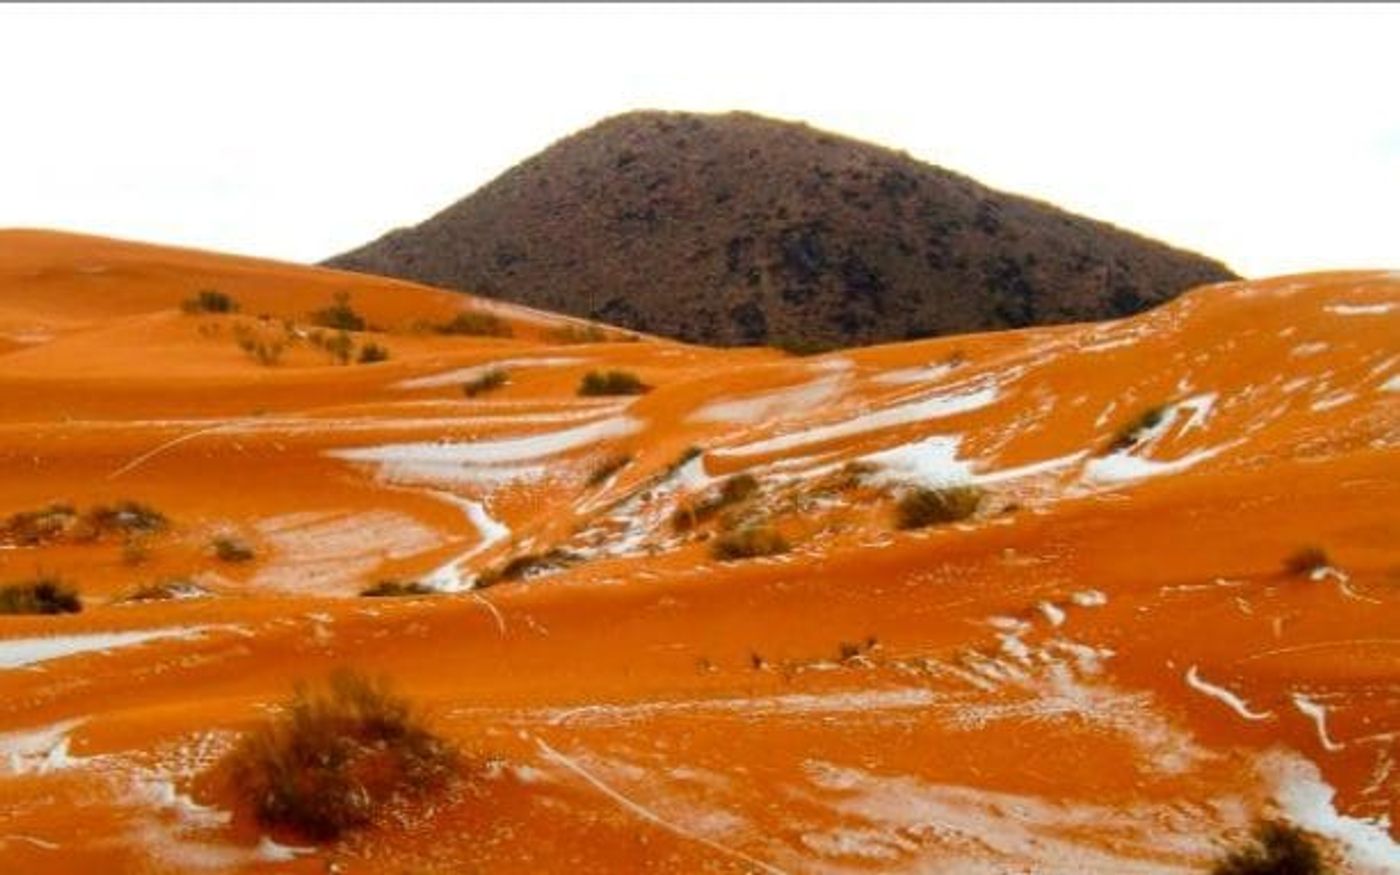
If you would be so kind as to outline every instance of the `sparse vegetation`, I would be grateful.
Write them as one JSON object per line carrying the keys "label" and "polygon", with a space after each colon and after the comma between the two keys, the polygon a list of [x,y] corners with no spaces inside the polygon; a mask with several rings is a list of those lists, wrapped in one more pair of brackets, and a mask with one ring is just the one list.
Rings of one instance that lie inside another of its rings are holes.
{"label": "sparse vegetation", "polygon": [[230,535],[220,535],[212,539],[211,546],[216,558],[223,562],[232,563],[241,563],[250,561],[256,557],[253,549],[247,542],[236,536]]}
{"label": "sparse vegetation", "polygon": [[973,516],[979,508],[984,497],[981,489],[971,485],[958,485],[934,488],[920,487],[912,489],[901,496],[896,505],[898,527],[906,530],[959,521]]}
{"label": "sparse vegetation", "polygon": [[234,326],[233,331],[235,341],[241,350],[260,364],[266,366],[274,366],[280,363],[286,348],[286,343],[282,338],[265,336],[265,331],[256,330],[247,324],[239,323]]}
{"label": "sparse vegetation", "polygon": [[597,326],[568,324],[551,329],[547,334],[548,339],[554,343],[562,345],[571,345],[608,342],[610,339],[607,333]]}
{"label": "sparse vegetation", "polygon": [[332,840],[351,830],[371,824],[389,806],[426,797],[449,784],[459,768],[459,755],[449,744],[432,732],[408,700],[394,693],[386,683],[346,670],[335,672],[321,688],[301,685],[277,717],[245,735],[228,757],[227,771],[234,793],[264,827],[290,830],[313,840]]}
{"label": "sparse vegetation", "polygon": [[389,351],[384,346],[371,342],[367,342],[361,346],[357,358],[357,362],[361,364],[366,364],[382,362],[389,359]]}
{"label": "sparse vegetation", "polygon": [[350,306],[350,295],[346,292],[337,292],[333,297],[333,304],[309,314],[313,325],[339,331],[364,331],[367,326],[366,320]]}
{"label": "sparse vegetation", "polygon": [[673,514],[671,522],[674,529],[679,532],[689,531],[706,522],[721,512],[747,500],[759,491],[759,481],[752,475],[745,472],[729,477],[714,494],[696,503],[682,503]]}
{"label": "sparse vegetation", "polygon": [[1257,826],[1250,843],[1229,853],[1215,864],[1211,871],[1212,875],[1324,875],[1331,871],[1312,838],[1304,831],[1290,824],[1270,820]]}
{"label": "sparse vegetation", "polygon": [[649,388],[634,373],[618,370],[592,371],[586,374],[581,382],[577,393],[582,396],[607,396],[636,395],[645,393]]}
{"label": "sparse vegetation", "polygon": [[457,314],[450,320],[432,327],[438,334],[451,335],[506,337],[512,336],[513,332],[509,324],[494,314],[480,311],[464,311]]}
{"label": "sparse vegetation", "polygon": [[238,305],[228,294],[212,289],[204,289],[197,292],[181,304],[181,308],[184,312],[192,314],[201,313],[225,314],[235,312],[239,309]]}
{"label": "sparse vegetation", "polygon": [[437,591],[417,581],[406,582],[394,580],[382,580],[362,590],[359,594],[363,597],[401,597],[427,595],[434,595]]}
{"label": "sparse vegetation", "polygon": [[128,540],[143,538],[160,533],[168,527],[168,518],[149,506],[128,500],[123,500],[111,505],[97,505],[80,514],[73,504],[55,503],[33,511],[24,511],[13,514],[0,523],[0,542],[16,546],[36,546],[64,540],[76,543],[90,543],[109,535],[120,535]]}
{"label": "sparse vegetation", "polygon": [[123,500],[110,505],[96,505],[83,514],[74,529],[73,535],[76,540],[96,540],[111,534],[119,535],[129,539],[151,536],[164,531],[169,523],[164,514],[146,505],[131,500]]}
{"label": "sparse vegetation", "polygon": [[33,580],[18,582],[0,586],[0,614],[37,614],[48,615],[80,612],[82,608],[78,593],[59,578],[51,576],[42,576]]}
{"label": "sparse vegetation", "polygon": [[1114,435],[1107,446],[1107,452],[1116,452],[1128,449],[1136,445],[1142,438],[1144,434],[1154,428],[1162,422],[1168,409],[1168,405],[1156,405],[1143,411],[1131,420],[1120,427]]}
{"label": "sparse vegetation", "polygon": [[1309,576],[1321,569],[1331,567],[1331,560],[1325,550],[1316,546],[1306,546],[1296,551],[1286,558],[1284,562],[1285,569],[1289,574],[1299,576]]}
{"label": "sparse vegetation", "polygon": [[598,465],[590,474],[587,481],[588,487],[597,487],[601,485],[632,462],[633,455],[626,453],[610,456]]}
{"label": "sparse vegetation", "polygon": [[339,330],[330,334],[318,333],[311,336],[313,342],[327,352],[333,360],[343,365],[349,362],[354,350],[354,340],[347,330]]}
{"label": "sparse vegetation", "polygon": [[790,544],[777,530],[766,524],[751,524],[718,535],[711,544],[711,553],[715,558],[726,561],[774,555],[787,552],[790,548]]}
{"label": "sparse vegetation", "polygon": [[491,368],[478,376],[466,382],[463,386],[463,392],[470,399],[504,386],[508,381],[508,372],[501,368]]}
{"label": "sparse vegetation", "polygon": [[34,546],[51,542],[62,538],[77,523],[78,515],[74,506],[67,503],[53,503],[37,510],[16,512],[8,517],[0,528],[0,542],[16,546]]}

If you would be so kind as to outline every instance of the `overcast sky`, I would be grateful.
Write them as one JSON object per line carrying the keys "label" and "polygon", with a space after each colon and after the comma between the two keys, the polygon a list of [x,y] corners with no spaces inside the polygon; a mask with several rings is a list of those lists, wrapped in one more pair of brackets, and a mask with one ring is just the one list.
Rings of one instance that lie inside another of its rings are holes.
{"label": "overcast sky", "polygon": [[1393,7],[1125,7],[867,6],[307,7],[0,7],[0,227],[51,227],[305,261],[317,260],[435,212],[551,142],[604,116],[635,108],[746,110],[787,118],[887,145],[984,181],[1219,257],[1249,276],[1334,267],[1400,267],[1400,9]]}

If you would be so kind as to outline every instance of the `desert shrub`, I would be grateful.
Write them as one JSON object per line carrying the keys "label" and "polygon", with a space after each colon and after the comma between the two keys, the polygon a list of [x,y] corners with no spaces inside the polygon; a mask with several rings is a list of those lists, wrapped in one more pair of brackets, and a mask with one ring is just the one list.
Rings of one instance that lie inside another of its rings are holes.
{"label": "desert shrub", "polygon": [[169,522],[164,514],[146,505],[130,500],[123,500],[110,505],[97,505],[82,514],[74,531],[75,539],[96,539],[112,534],[133,538],[158,534],[168,527]]}
{"label": "desert shrub", "polygon": [[602,396],[635,395],[645,393],[648,388],[634,373],[619,370],[591,371],[585,375],[577,392],[582,396]]}
{"label": "desert shrub", "polygon": [[900,497],[896,507],[899,529],[914,529],[966,519],[976,513],[983,499],[983,493],[979,488],[969,485],[961,485],[933,488],[921,487],[910,490]]}
{"label": "desert shrub", "polygon": [[358,363],[365,364],[382,362],[389,359],[389,351],[384,346],[371,342],[367,342],[361,346],[357,359]]}
{"label": "desert shrub", "polygon": [[1145,410],[1119,428],[1111,439],[1107,447],[1107,452],[1115,452],[1129,449],[1138,443],[1146,432],[1160,424],[1164,418],[1168,409],[1167,405],[1156,405]]}
{"label": "desert shrub", "polygon": [[350,295],[346,292],[337,292],[333,297],[333,304],[309,314],[313,325],[339,331],[364,331],[367,325],[366,320],[350,306]]}
{"label": "desert shrub", "polygon": [[182,302],[181,309],[187,313],[215,313],[222,314],[236,312],[239,308],[237,303],[228,295],[220,291],[209,289],[198,290],[194,295]]}
{"label": "desert shrub", "polygon": [[76,591],[57,577],[44,576],[30,581],[23,581],[0,586],[0,614],[45,614],[77,613],[81,611],[81,601]]}
{"label": "desert shrub", "polygon": [[790,545],[782,535],[770,526],[763,524],[752,524],[734,530],[722,533],[715,538],[711,545],[711,552],[714,557],[724,561],[766,556],[784,553],[790,549]]}
{"label": "desert shrub", "polygon": [[446,742],[432,732],[410,704],[386,684],[343,669],[318,688],[300,684],[280,715],[244,735],[230,754],[225,767],[234,793],[264,827],[290,830],[312,840],[332,840],[351,830],[371,824],[387,807],[424,797],[448,785],[458,770],[458,753]]}
{"label": "desert shrub", "polygon": [[35,546],[57,540],[65,536],[78,521],[78,514],[73,505],[65,503],[53,503],[38,510],[17,512],[9,516],[0,527],[0,542],[20,546]]}
{"label": "desert shrub", "polygon": [[1301,576],[1308,576],[1321,569],[1331,567],[1331,560],[1327,553],[1322,548],[1315,546],[1306,546],[1296,551],[1286,558],[1284,562],[1284,567],[1289,574]]}
{"label": "desert shrub", "polygon": [[280,363],[286,345],[281,339],[264,337],[246,324],[234,325],[234,338],[239,348],[248,356],[264,366],[272,366]]}
{"label": "desert shrub", "polygon": [[210,543],[216,558],[223,562],[236,563],[251,561],[255,556],[253,548],[245,541],[233,535],[220,535],[212,539]]}
{"label": "desert shrub", "polygon": [[127,594],[120,600],[127,602],[161,601],[196,598],[208,595],[207,590],[190,581],[177,578],[172,578],[141,585]]}
{"label": "desert shrub", "polygon": [[633,455],[624,453],[611,456],[599,464],[589,475],[587,482],[588,487],[596,487],[601,485],[633,461]]}
{"label": "desert shrub", "polygon": [[513,332],[509,324],[494,314],[476,311],[464,311],[457,314],[447,322],[434,326],[434,330],[441,334],[448,335],[483,336],[506,337],[512,336]]}
{"label": "desert shrub", "polygon": [[477,588],[484,588],[503,582],[519,580],[534,572],[554,568],[562,568],[578,560],[578,555],[559,548],[553,548],[544,553],[529,553],[516,555],[508,560],[501,566],[483,571],[477,576],[476,583]]}
{"label": "desert shrub", "polygon": [[417,581],[405,582],[394,580],[382,580],[358,593],[363,597],[400,597],[436,594],[436,590]]}
{"label": "desert shrub", "polygon": [[589,325],[576,325],[570,324],[553,328],[547,332],[547,338],[556,344],[569,345],[607,342],[609,338],[606,332],[597,326]]}
{"label": "desert shrub", "polygon": [[478,376],[466,382],[463,386],[463,392],[470,399],[504,386],[508,381],[508,372],[501,368],[491,368]]}
{"label": "desert shrub", "polygon": [[729,478],[722,484],[716,493],[697,503],[686,503],[677,508],[672,517],[673,528],[681,532],[690,530],[714,517],[722,511],[747,500],[759,490],[759,482],[752,474],[740,473]]}
{"label": "desert shrub", "polygon": [[348,364],[354,351],[354,339],[346,330],[340,330],[329,334],[312,335],[312,341],[329,354],[334,361],[340,364]]}
{"label": "desert shrub", "polygon": [[1271,821],[1257,825],[1250,843],[1229,853],[1215,864],[1211,871],[1212,875],[1324,875],[1330,871],[1314,842],[1304,831],[1289,824]]}

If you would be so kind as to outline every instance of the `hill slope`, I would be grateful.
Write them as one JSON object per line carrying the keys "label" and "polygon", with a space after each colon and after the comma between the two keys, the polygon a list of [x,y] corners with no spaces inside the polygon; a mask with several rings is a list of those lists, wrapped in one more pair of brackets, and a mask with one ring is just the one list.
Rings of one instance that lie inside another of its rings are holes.
{"label": "hill slope", "polygon": [[712,115],[641,112],[611,118],[555,144],[418,226],[403,229],[326,262],[339,268],[413,279],[695,342],[729,345],[789,340],[842,345],[1125,316],[1162,302],[1190,287],[1234,278],[1221,264],[1022,197],[996,192],[969,179],[895,152],[794,124],[746,114]]}
{"label": "hill slope", "polygon": [[[1053,875],[1177,875],[1203,871],[1259,817],[1291,819],[1313,833],[1347,875],[1398,871],[1400,644],[1400,355],[1400,277],[1379,272],[1323,274],[1211,286],[1128,320],[919,341],[797,360],[764,349],[714,350],[654,339],[583,343],[547,315],[495,304],[514,335],[464,338],[420,328],[486,302],[399,282],[89,238],[0,232],[0,584],[46,572],[64,575],[85,599],[80,615],[0,617],[0,871],[45,873],[610,872],[1041,872]],[[463,784],[336,846],[261,831],[220,780],[219,758],[302,679],[348,664],[391,677],[469,757]],[[67,501],[81,511],[125,499],[160,510],[169,525],[134,542],[100,534],[24,542],[11,536],[10,515]],[[338,365],[311,342],[307,315],[340,289],[376,326],[352,337],[391,350],[383,363]],[[917,488],[978,488],[981,505],[957,523],[900,530],[897,506]],[[605,368],[633,371],[652,389],[642,396],[580,397],[580,379]],[[716,559],[716,545],[766,527],[784,536],[790,551],[755,559]],[[239,313],[181,313],[191,289],[228,290],[244,307]],[[278,364],[244,354],[234,339],[264,329],[288,340]],[[382,579],[425,581],[434,592],[410,598],[354,598]],[[181,580],[180,599],[130,601],[138,586]],[[226,562],[209,548],[216,536],[243,541],[253,558]],[[505,384],[468,398],[462,385],[501,368]],[[1286,561],[1308,545],[1324,550],[1305,567]]]}

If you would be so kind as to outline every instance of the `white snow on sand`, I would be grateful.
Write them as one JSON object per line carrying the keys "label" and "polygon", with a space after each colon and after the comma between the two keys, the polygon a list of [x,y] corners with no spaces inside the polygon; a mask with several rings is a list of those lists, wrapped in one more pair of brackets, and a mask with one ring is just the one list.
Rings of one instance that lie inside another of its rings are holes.
{"label": "white snow on sand", "polygon": [[1310,761],[1291,753],[1271,752],[1263,758],[1259,769],[1275,783],[1274,796],[1285,815],[1298,826],[1334,840],[1346,854],[1349,866],[1344,870],[1355,875],[1378,875],[1400,873],[1400,845],[1391,838],[1383,824],[1339,814],[1335,806],[1336,790],[1325,782],[1318,767]]}
{"label": "white snow on sand", "polygon": [[837,374],[801,385],[758,394],[712,402],[692,412],[688,419],[695,422],[716,422],[752,424],[771,421],[788,415],[808,412],[815,407],[837,397],[845,380],[844,376]]}
{"label": "white snow on sand", "polygon": [[1312,720],[1316,728],[1319,740],[1325,750],[1329,752],[1336,752],[1343,749],[1344,745],[1336,742],[1329,737],[1326,724],[1326,710],[1324,706],[1299,693],[1294,693],[1291,697],[1294,704],[1298,711]]}
{"label": "white snow on sand", "polygon": [[1301,344],[1295,347],[1290,351],[1290,355],[1297,357],[1306,357],[1318,354],[1326,351],[1329,347],[1329,343],[1318,341],[1314,341]]}
{"label": "white snow on sand", "polygon": [[891,385],[906,385],[933,382],[939,380],[956,369],[958,365],[952,362],[942,362],[927,365],[898,369],[884,372],[874,377],[872,381],[878,384]]}
{"label": "white snow on sand", "polygon": [[434,494],[440,498],[461,508],[469,521],[478,532],[479,540],[472,548],[431,572],[420,581],[426,586],[445,592],[459,591],[470,587],[462,572],[462,563],[510,537],[511,529],[491,516],[485,505],[481,502],[465,499],[450,493],[440,492]]}
{"label": "white snow on sand", "polygon": [[78,718],[59,722],[46,727],[23,731],[0,734],[0,762],[5,763],[10,774],[43,774],[71,766],[75,762],[69,753],[70,733],[78,726],[84,723],[86,719]]}
{"label": "white snow on sand", "polygon": [[1205,681],[1200,677],[1197,666],[1191,665],[1184,676],[1188,685],[1200,692],[1223,703],[1244,719],[1252,721],[1258,721],[1268,719],[1273,716],[1271,712],[1257,712],[1250,709],[1243,700],[1227,689]]}
{"label": "white snow on sand", "polygon": [[1386,302],[1382,303],[1361,305],[1341,303],[1343,304],[1330,305],[1325,308],[1328,312],[1343,316],[1360,315],[1380,315],[1388,313],[1396,309],[1397,305],[1393,302]]}
{"label": "white snow on sand", "polygon": [[937,435],[926,439],[866,455],[861,460],[879,465],[881,469],[869,478],[871,482],[915,483],[935,487],[967,483],[973,477],[969,463],[956,459],[960,440],[957,436]]}
{"label": "white snow on sand", "polygon": [[127,647],[162,639],[197,639],[212,627],[204,626],[168,628],[22,638],[0,640],[0,669],[10,669],[42,663],[79,654]]}
{"label": "white snow on sand", "polygon": [[271,559],[252,579],[251,586],[289,591],[310,592],[332,592],[347,588],[358,588],[383,561],[408,558],[442,546],[440,534],[409,515],[387,509],[355,513],[336,511],[287,514],[263,520],[258,527],[260,538],[270,549]]}
{"label": "white snow on sand", "polygon": [[1381,391],[1396,393],[1400,393],[1400,373],[1391,377],[1384,383],[1380,387]]}
{"label": "white snow on sand", "polygon": [[1227,444],[1198,451],[1171,461],[1158,461],[1133,455],[1126,451],[1113,453],[1104,457],[1092,459],[1085,465],[1084,473],[1087,480],[1103,483],[1116,483],[1178,473],[1189,469],[1202,462],[1214,457],[1231,445]]}
{"label": "white snow on sand", "polygon": [[981,409],[995,402],[999,394],[996,385],[986,385],[980,388],[957,392],[940,393],[917,400],[893,405],[830,424],[715,451],[725,455],[759,455],[818,444],[845,437]]}
{"label": "white snow on sand", "polygon": [[414,442],[332,451],[328,455],[349,461],[374,463],[380,466],[383,475],[392,480],[435,480],[456,482],[468,476],[500,474],[504,472],[533,472],[536,468],[517,464],[542,459],[612,438],[633,434],[642,428],[643,422],[630,416],[618,416],[564,430],[497,440],[450,442]]}
{"label": "white snow on sand", "polygon": [[510,370],[535,367],[561,367],[582,363],[584,359],[565,357],[545,357],[541,358],[519,358],[490,362],[474,366],[459,368],[436,374],[404,380],[394,384],[393,388],[402,389],[430,388],[464,383],[476,379],[493,370]]}

